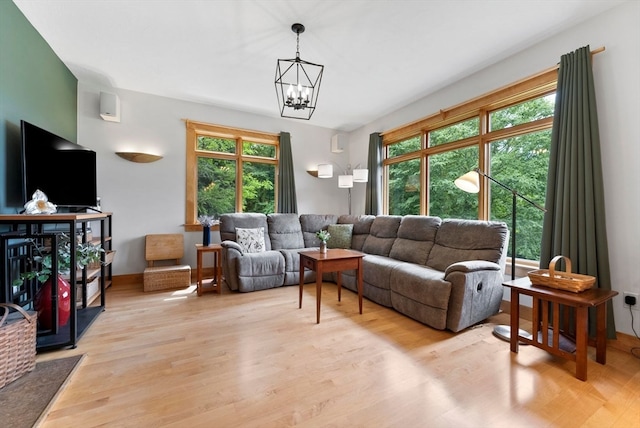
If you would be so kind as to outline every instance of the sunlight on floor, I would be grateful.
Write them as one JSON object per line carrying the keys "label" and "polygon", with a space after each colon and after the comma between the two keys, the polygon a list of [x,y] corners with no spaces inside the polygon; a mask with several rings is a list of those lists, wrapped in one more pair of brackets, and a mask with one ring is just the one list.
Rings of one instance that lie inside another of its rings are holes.
{"label": "sunlight on floor", "polygon": [[171,297],[168,297],[162,300],[167,301],[182,300],[187,298],[188,296],[196,291],[196,285],[191,285],[185,289],[177,290],[171,293]]}

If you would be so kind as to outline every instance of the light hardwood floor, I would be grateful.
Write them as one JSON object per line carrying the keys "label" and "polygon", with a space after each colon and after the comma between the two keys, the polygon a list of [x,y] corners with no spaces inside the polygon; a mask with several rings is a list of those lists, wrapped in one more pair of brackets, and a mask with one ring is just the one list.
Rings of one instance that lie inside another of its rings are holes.
{"label": "light hardwood floor", "polygon": [[609,348],[605,367],[593,361],[595,350],[590,347],[587,383],[574,378],[575,364],[555,357],[531,346],[521,346],[519,354],[510,353],[508,344],[490,334],[495,323],[508,323],[508,315],[497,315],[484,324],[457,334],[434,330],[393,311],[365,300],[363,315],[357,313],[357,295],[347,290],[339,303],[335,284],[324,284],[321,325],[315,323],[315,285],[305,285],[302,309],[298,309],[298,287],[287,287],[245,294],[228,292],[197,297],[193,286],[189,290],[143,293],[140,286],[115,286],[107,291],[107,308],[79,342],[77,348],[40,354],[39,361],[83,353],[86,357],[52,408],[42,427],[285,427],[289,426],[320,427],[640,427],[640,360],[624,352]]}

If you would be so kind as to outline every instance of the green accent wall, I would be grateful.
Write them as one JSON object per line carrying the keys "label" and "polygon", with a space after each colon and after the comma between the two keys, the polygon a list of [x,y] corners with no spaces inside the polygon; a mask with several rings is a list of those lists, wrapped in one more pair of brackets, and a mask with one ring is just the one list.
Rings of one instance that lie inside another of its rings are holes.
{"label": "green accent wall", "polygon": [[15,213],[22,209],[20,148],[21,144],[20,121],[25,120],[73,142],[77,142],[77,79],[12,1],[0,0],[0,213]]}

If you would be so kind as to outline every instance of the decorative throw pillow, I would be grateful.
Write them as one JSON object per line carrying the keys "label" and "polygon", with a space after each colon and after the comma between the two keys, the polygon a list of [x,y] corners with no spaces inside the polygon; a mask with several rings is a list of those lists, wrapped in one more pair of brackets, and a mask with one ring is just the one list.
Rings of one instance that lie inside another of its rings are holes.
{"label": "decorative throw pillow", "polygon": [[353,228],[353,224],[332,224],[334,225],[329,225],[327,229],[330,235],[330,237],[327,243],[327,248],[337,248],[350,249],[351,245]]}
{"label": "decorative throw pillow", "polygon": [[243,228],[236,228],[236,241],[242,248],[245,253],[256,253],[265,251],[264,229],[265,228],[262,227],[258,228],[249,229]]}

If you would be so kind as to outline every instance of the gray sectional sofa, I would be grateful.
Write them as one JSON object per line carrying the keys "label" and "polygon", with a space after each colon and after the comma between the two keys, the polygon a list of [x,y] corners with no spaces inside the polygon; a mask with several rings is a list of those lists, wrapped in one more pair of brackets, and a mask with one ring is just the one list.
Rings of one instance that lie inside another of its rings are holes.
{"label": "gray sectional sofa", "polygon": [[[503,293],[502,285],[509,234],[506,224],[499,222],[447,219],[425,216],[367,216],[298,214],[272,214],[238,213],[223,215],[220,219],[220,231],[222,242],[222,269],[225,280],[231,290],[246,292],[299,284],[299,252],[319,247],[319,242],[315,235],[318,230],[332,228],[351,231],[350,248],[365,253],[363,260],[364,296],[370,300],[398,311],[435,329],[447,329],[457,332],[477,323],[498,312]],[[261,252],[248,252],[236,239],[237,228],[248,229],[260,235],[260,245],[264,244]],[[342,273],[343,286],[356,292],[355,270]],[[315,272],[305,271],[304,282],[315,282]],[[335,282],[337,273],[326,273],[322,280]]]}

